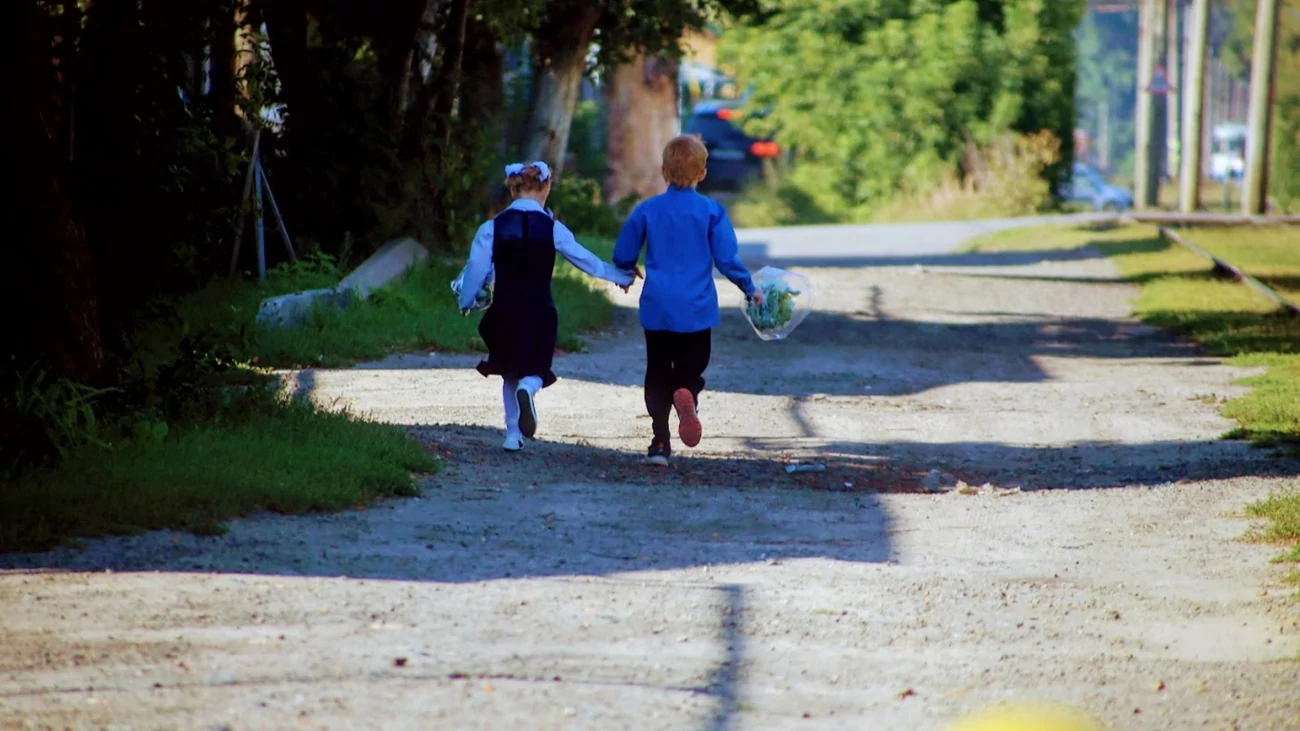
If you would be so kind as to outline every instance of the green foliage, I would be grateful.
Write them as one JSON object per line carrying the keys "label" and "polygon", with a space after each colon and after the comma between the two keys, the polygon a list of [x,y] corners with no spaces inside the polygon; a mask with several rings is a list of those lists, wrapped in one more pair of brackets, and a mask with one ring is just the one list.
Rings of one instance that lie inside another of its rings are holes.
{"label": "green foliage", "polygon": [[[187,362],[175,372],[193,374],[194,384],[173,383],[159,391],[176,391],[191,403],[205,403],[200,395],[213,393],[205,384],[255,381],[258,376],[246,364],[262,367],[336,367],[384,357],[395,352],[438,351],[474,351],[483,347],[477,332],[478,316],[462,317],[449,285],[464,264],[460,258],[435,256],[399,280],[342,310],[328,306],[318,307],[303,325],[287,328],[262,327],[255,320],[262,298],[303,290],[330,288],[337,284],[340,274],[331,260],[323,256],[276,268],[263,286],[247,282],[218,281],[176,303],[177,317],[166,330],[154,329],[139,351],[153,353],[156,361],[172,364],[184,353],[210,353],[208,361]],[[560,347],[574,352],[582,348],[580,334],[607,325],[614,307],[600,285],[565,262],[559,262],[552,287],[560,319]],[[208,343],[199,349],[170,345],[190,336],[187,323],[203,323]],[[582,236],[582,243],[607,261],[612,254],[612,240]]]}
{"label": "green foliage", "polygon": [[576,172],[579,177],[594,180],[603,179],[607,172],[606,145],[608,118],[607,111],[603,105],[594,100],[585,100],[578,103],[572,123],[569,141],[569,150],[576,158]]}
{"label": "green foliage", "polygon": [[44,370],[33,368],[24,373],[16,374],[15,384],[10,392],[0,396],[0,476],[12,474],[18,467],[68,455],[70,451],[87,446],[108,447],[102,439],[96,402],[108,393],[111,389],[98,389],[63,378],[53,378]]}
{"label": "green foliage", "polygon": [[731,207],[733,219],[743,227],[844,222],[877,222],[967,220],[1027,215],[1052,205],[1051,190],[1043,172],[1059,162],[1059,141],[1048,132],[1021,136],[1003,135],[982,148],[970,145],[962,157],[963,178],[956,169],[943,171],[938,181],[927,188],[903,190],[879,205],[848,209],[818,187],[817,166],[773,167],[764,181],[749,185]]}
{"label": "green foliage", "polygon": [[759,288],[763,295],[763,301],[761,305],[749,301],[746,305],[746,314],[755,328],[766,331],[779,329],[787,324],[793,318],[795,306],[795,297],[799,292],[778,281],[770,281],[762,284]]}
{"label": "green foliage", "polygon": [[623,222],[635,204],[635,196],[612,205],[603,200],[600,182],[574,175],[566,175],[558,179],[548,200],[558,219],[572,230],[584,232],[597,237],[609,239],[616,238]]}
{"label": "green foliage", "polygon": [[816,191],[815,180],[809,182],[806,177],[797,175],[798,171],[785,164],[772,164],[767,167],[764,179],[747,183],[736,200],[730,203],[728,207],[730,217],[737,227],[770,227],[799,224],[828,224],[842,220],[819,207],[812,194],[799,185],[813,183],[810,188]]}
{"label": "green foliage", "polygon": [[[1267,525],[1251,533],[1250,537],[1258,540],[1289,544],[1293,545],[1290,552],[1280,557],[1278,561],[1300,562],[1300,492],[1294,484],[1283,491],[1272,494],[1264,500],[1250,505],[1247,509],[1247,514],[1252,517],[1263,518],[1269,521]],[[1300,579],[1300,576],[1293,574],[1293,578]]]}
{"label": "green foliage", "polygon": [[[1078,76],[1076,99],[1080,126],[1092,137],[1094,149],[1111,161],[1111,172],[1120,175],[1124,174],[1124,163],[1134,148],[1134,109],[1136,97],[1136,81],[1137,13],[1099,13],[1089,12],[1077,31]],[[1127,174],[1131,176],[1131,159],[1129,157]]]}
{"label": "green foliage", "polygon": [[1069,160],[1073,126],[1074,68],[1073,30],[1079,21],[1082,3],[1023,0],[1001,5],[999,14],[972,0],[850,3],[843,0],[794,0],[774,10],[761,21],[729,30],[719,50],[752,92],[751,105],[771,112],[750,122],[757,132],[770,134],[798,156],[796,175],[805,176],[801,187],[820,209],[834,216],[861,219],[896,195],[928,192],[957,170],[960,178],[974,172],[962,163],[969,146],[985,147],[1008,134],[1053,133],[1065,148],[1061,160],[1041,172],[1050,181]]}

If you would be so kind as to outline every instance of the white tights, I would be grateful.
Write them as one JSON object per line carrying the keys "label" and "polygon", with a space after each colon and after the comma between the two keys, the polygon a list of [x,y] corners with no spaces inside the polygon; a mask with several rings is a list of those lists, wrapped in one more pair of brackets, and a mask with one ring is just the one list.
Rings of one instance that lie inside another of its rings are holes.
{"label": "white tights", "polygon": [[540,377],[528,376],[521,379],[503,379],[503,386],[502,391],[505,416],[506,435],[520,435],[519,422],[520,412],[516,392],[521,388],[527,390],[534,398],[543,385]]}

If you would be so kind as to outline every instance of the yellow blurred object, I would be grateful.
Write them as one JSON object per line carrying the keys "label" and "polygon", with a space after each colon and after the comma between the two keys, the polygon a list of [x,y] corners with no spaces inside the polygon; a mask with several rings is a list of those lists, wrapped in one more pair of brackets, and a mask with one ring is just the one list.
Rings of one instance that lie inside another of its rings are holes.
{"label": "yellow blurred object", "polygon": [[1102,731],[1100,725],[1084,716],[1062,708],[1047,706],[1020,706],[1016,707],[1004,707],[979,713],[952,726],[948,731]]}

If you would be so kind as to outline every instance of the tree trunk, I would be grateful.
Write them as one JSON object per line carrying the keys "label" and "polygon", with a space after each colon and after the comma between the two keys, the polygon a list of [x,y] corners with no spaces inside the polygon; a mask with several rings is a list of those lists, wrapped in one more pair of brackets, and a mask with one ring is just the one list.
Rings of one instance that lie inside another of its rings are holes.
{"label": "tree trunk", "polygon": [[593,2],[578,7],[574,14],[563,13],[565,22],[549,21],[537,32],[534,54],[534,94],[522,152],[525,160],[543,160],[559,171],[564,161],[572,120],[575,112],[587,57],[601,13],[600,7]]}
{"label": "tree trunk", "polygon": [[285,123],[292,135],[301,132],[316,118],[313,112],[317,107],[318,87],[308,50],[307,33],[307,13],[304,0],[274,0],[262,3],[262,12],[267,28],[276,73],[281,85],[281,92],[286,104],[284,115]]}
{"label": "tree trunk", "polygon": [[439,99],[442,88],[443,68],[436,62],[444,24],[441,0],[426,0],[415,44],[421,62],[413,67],[413,77],[419,80],[419,87],[409,98],[404,115],[401,149],[405,158],[420,152],[425,125]]}
{"label": "tree trunk", "polygon": [[445,68],[440,81],[443,88],[440,93],[438,104],[434,108],[435,122],[439,131],[438,139],[444,150],[449,145],[452,126],[452,116],[456,112],[462,84],[464,55],[471,0],[453,0],[445,40],[442,44],[445,49],[443,64]]}
{"label": "tree trunk", "polygon": [[[460,106],[460,116],[468,129],[480,130],[501,142],[505,135],[505,91],[503,83],[505,59],[503,50],[489,25],[481,20],[470,20],[466,30],[463,91]],[[502,156],[507,151],[500,148]]]}
{"label": "tree trunk", "polygon": [[427,0],[390,0],[384,13],[372,16],[381,21],[376,27],[374,36],[379,73],[382,78],[387,127],[393,135],[394,142],[400,144],[405,131],[407,110],[411,103],[411,77],[416,68],[417,54],[417,39],[423,36],[422,22],[425,18],[429,3]]}
{"label": "tree trunk", "polygon": [[679,104],[678,67],[676,62],[665,58],[640,55],[627,64],[618,67],[608,81],[609,131],[607,151],[608,176],[605,185],[606,200],[618,201],[632,195],[642,199],[663,192],[666,186],[661,173],[662,150],[679,131]]}
{"label": "tree trunk", "polygon": [[20,72],[2,81],[14,85],[4,97],[17,101],[12,111],[11,154],[16,166],[33,246],[37,248],[35,280],[38,288],[41,347],[57,375],[93,383],[104,373],[106,362],[102,339],[99,298],[93,256],[84,226],[70,198],[66,179],[66,150],[56,127],[51,122],[54,109],[60,105],[51,53],[53,41],[49,34],[49,16],[34,0],[25,0],[17,13],[20,31],[18,64]]}

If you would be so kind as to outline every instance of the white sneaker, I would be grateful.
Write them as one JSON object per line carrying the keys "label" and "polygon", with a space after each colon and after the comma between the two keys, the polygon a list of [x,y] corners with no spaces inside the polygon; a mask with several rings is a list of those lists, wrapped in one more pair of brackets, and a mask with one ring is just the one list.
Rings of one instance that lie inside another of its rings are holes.
{"label": "white sneaker", "polygon": [[535,435],[538,421],[533,396],[530,390],[521,386],[516,392],[516,397],[519,409],[519,427],[524,437],[532,439]]}
{"label": "white sneaker", "polygon": [[502,446],[506,451],[515,452],[520,451],[523,446],[523,437],[519,434],[508,434],[503,442]]}

